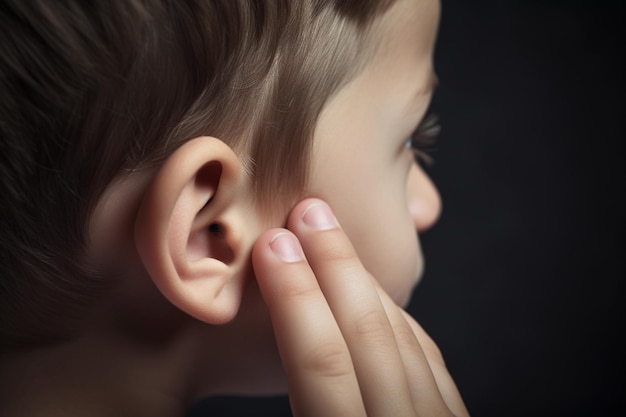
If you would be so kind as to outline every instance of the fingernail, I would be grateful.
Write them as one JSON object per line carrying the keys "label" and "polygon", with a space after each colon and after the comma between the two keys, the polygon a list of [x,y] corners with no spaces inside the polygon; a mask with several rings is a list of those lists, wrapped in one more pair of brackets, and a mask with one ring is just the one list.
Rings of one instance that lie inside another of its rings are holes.
{"label": "fingernail", "polygon": [[279,233],[272,238],[269,244],[271,250],[276,255],[284,262],[291,263],[300,261],[304,259],[304,255],[301,247],[296,237],[289,233],[283,233]]}
{"label": "fingernail", "polygon": [[305,210],[302,216],[303,222],[316,230],[329,230],[338,227],[338,222],[328,206],[322,203],[314,203]]}

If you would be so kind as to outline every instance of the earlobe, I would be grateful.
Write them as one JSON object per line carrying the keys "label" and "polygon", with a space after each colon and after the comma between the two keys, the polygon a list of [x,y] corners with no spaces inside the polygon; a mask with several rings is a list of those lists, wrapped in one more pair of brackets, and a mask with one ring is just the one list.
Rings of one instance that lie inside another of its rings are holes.
{"label": "earlobe", "polygon": [[148,273],[163,295],[173,304],[190,315],[202,321],[214,324],[224,323],[232,319],[238,310],[242,295],[244,282],[242,271],[247,251],[242,234],[246,228],[240,205],[249,204],[243,167],[233,150],[219,139],[208,137],[199,137],[186,142],[171,155],[160,168],[147,189],[137,214],[135,225],[135,239],[137,250]]}

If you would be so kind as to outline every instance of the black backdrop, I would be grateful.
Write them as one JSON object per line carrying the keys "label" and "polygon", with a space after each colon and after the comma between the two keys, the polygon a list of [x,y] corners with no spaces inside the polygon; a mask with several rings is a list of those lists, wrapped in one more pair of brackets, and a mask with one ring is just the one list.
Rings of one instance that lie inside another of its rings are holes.
{"label": "black backdrop", "polygon": [[[617,1],[533,0],[443,0],[443,15],[435,61],[441,84],[432,106],[444,126],[429,171],[441,191],[444,203],[443,215],[437,226],[422,237],[428,270],[408,309],[436,340],[473,416],[594,416],[617,415],[622,403],[625,344],[620,337],[624,329],[625,231],[624,68],[623,17]],[[267,399],[220,398],[201,403],[189,416],[290,416],[287,398]]]}

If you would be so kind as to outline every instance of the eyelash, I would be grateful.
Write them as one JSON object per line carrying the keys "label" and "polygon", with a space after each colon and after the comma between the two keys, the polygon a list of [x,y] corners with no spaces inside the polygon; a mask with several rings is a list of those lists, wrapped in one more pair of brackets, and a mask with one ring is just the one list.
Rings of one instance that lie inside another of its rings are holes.
{"label": "eyelash", "polygon": [[411,149],[413,152],[416,160],[430,166],[434,161],[433,157],[428,152],[432,150],[432,146],[436,143],[438,135],[441,129],[438,118],[435,114],[431,114],[422,119],[422,120],[418,126],[405,143],[405,148]]}

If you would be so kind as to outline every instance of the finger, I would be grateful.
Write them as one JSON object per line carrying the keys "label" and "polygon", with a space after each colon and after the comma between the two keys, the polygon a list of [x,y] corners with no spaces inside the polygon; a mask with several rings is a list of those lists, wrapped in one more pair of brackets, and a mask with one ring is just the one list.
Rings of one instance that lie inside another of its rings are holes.
{"label": "finger", "polygon": [[378,291],[394,331],[394,336],[405,368],[406,376],[414,406],[420,416],[449,416],[451,413],[441,392],[432,368],[433,364],[429,359],[428,355],[417,337],[414,330],[409,323],[409,319],[414,322],[387,294],[383,289],[377,286]]}
{"label": "finger", "polygon": [[401,356],[395,342],[394,333],[370,275],[364,268],[347,237],[338,225],[328,206],[320,200],[310,199],[303,202],[294,208],[289,219],[289,227],[299,238],[322,291],[338,324],[350,352],[363,399],[368,416],[403,416],[414,415],[414,410]]}
{"label": "finger", "polygon": [[469,413],[458,389],[444,362],[443,358],[439,349],[433,340],[413,318],[409,314],[402,310],[400,310],[405,320],[411,328],[424,352],[434,377],[440,393],[447,406],[456,417],[469,417]]}
{"label": "finger", "polygon": [[274,229],[263,234],[257,241],[253,249],[252,260],[258,284],[269,310],[281,358],[287,374],[291,405],[295,415],[318,416],[364,416],[365,412],[349,352],[339,329],[314,275],[305,259],[296,237],[285,229]]}
{"label": "finger", "polygon": [[440,350],[432,339],[415,320],[412,316],[398,306],[380,286],[376,284],[380,295],[393,327],[397,343],[407,370],[407,376],[416,408],[420,415],[453,415],[459,417],[469,417],[469,413],[457,388],[445,364]]}
{"label": "finger", "polygon": [[445,365],[441,351],[432,339],[415,320],[414,318],[396,304],[386,292],[380,286],[377,281],[373,280],[391,323],[399,350],[406,369],[408,383],[415,407],[419,415],[426,415],[431,416],[452,414],[458,417],[468,417],[469,413],[455,384]]}

